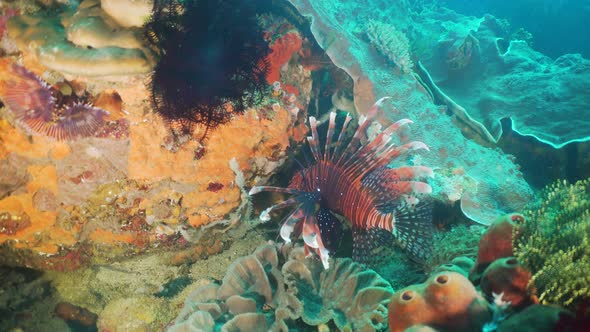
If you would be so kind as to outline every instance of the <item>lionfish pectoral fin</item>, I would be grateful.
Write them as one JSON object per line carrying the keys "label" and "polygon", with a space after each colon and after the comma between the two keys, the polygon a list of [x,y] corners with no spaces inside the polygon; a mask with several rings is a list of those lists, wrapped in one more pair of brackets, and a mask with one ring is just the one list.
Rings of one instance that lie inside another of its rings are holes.
{"label": "lionfish pectoral fin", "polygon": [[367,229],[353,229],[353,259],[358,262],[368,265],[370,267],[377,265],[390,255],[386,252],[387,248],[391,248],[394,240],[392,233],[384,229],[375,227]]}
{"label": "lionfish pectoral fin", "polygon": [[282,239],[286,242],[291,242],[291,238],[294,232],[297,233],[296,228],[298,223],[299,223],[305,218],[304,211],[299,207],[291,212],[284,220],[281,227],[280,232],[279,232]]}
{"label": "lionfish pectoral fin", "polygon": [[421,201],[415,205],[409,204],[402,200],[399,205],[395,208],[393,224],[393,235],[402,248],[406,251],[409,257],[413,260],[419,263],[424,263],[430,256],[432,252],[432,242],[434,231],[434,227],[432,223],[432,207],[430,202],[426,201]]}
{"label": "lionfish pectoral fin", "polygon": [[322,264],[325,269],[329,268],[329,249],[325,247],[321,237],[317,219],[315,215],[307,215],[303,224],[302,236],[305,244],[305,247],[317,253],[321,260]]}
{"label": "lionfish pectoral fin", "polygon": [[335,252],[338,248],[342,239],[344,231],[342,223],[329,209],[325,208],[320,208],[316,215],[321,238],[323,245],[331,252]]}
{"label": "lionfish pectoral fin", "polygon": [[320,243],[321,239],[319,234],[319,230],[317,226],[317,220],[315,216],[307,215],[303,224],[302,236],[305,244],[310,247],[316,249],[320,247]]}
{"label": "lionfish pectoral fin", "polygon": [[325,248],[321,247],[318,250],[318,254],[325,270],[329,268],[329,250]]}

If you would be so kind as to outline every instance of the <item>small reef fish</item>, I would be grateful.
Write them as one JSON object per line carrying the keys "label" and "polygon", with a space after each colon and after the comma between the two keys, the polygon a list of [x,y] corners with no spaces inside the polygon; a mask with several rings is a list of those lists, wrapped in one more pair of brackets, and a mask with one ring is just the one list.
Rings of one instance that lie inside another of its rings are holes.
{"label": "small reef fish", "polygon": [[415,141],[398,146],[394,145],[392,135],[402,127],[411,123],[408,119],[399,120],[385,129],[372,140],[368,140],[366,132],[381,110],[385,97],[376,102],[368,111],[348,144],[344,144],[344,134],[352,118],[348,113],[335,142],[332,141],[336,135],[336,113],[331,113],[324,148],[321,152],[317,128],[318,122],[313,116],[309,118],[311,133],[307,140],[314,160],[294,175],[288,188],[255,185],[248,194],[253,195],[264,191],[291,194],[290,198],[268,208],[261,213],[260,219],[264,221],[270,220],[270,213],[275,210],[292,206],[296,207],[284,218],[280,231],[281,238],[287,242],[302,235],[306,250],[317,252],[325,268],[329,267],[328,255],[335,250],[338,238],[342,236],[342,224],[335,214],[343,216],[351,222],[353,235],[353,258],[361,262],[371,259],[371,255],[375,255],[375,249],[391,242],[392,235],[412,259],[424,261],[430,253],[433,228],[430,205],[423,197],[432,192],[431,186],[419,179],[433,177],[433,170],[423,166],[411,166],[392,168],[386,167],[391,161],[411,151],[428,148],[423,142]]}

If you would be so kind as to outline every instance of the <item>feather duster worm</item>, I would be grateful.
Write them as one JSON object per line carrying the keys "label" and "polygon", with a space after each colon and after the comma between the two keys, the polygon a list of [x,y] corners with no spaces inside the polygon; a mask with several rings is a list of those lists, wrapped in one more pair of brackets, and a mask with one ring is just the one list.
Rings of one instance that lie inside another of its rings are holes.
{"label": "feather duster worm", "polygon": [[36,75],[20,65],[3,60],[0,64],[0,72],[3,77],[0,83],[0,97],[12,113],[17,123],[30,133],[52,137],[61,140],[68,140],[92,136],[100,129],[109,113],[77,100],[66,100],[59,91],[51,87]]}
{"label": "feather duster worm", "polygon": [[260,220],[269,220],[271,212],[284,207],[295,206],[282,223],[279,235],[287,242],[302,235],[306,249],[317,252],[325,268],[329,266],[328,259],[333,243],[333,236],[341,232],[341,225],[334,213],[341,215],[350,220],[353,230],[353,255],[356,260],[364,261],[374,254],[375,247],[387,243],[383,231],[395,237],[400,245],[407,251],[411,258],[422,261],[428,256],[433,231],[429,205],[421,196],[431,193],[431,187],[418,179],[434,176],[431,168],[420,166],[411,166],[396,168],[386,168],[391,161],[410,151],[429,148],[423,143],[415,141],[399,146],[392,144],[392,135],[402,127],[412,122],[407,119],[400,120],[387,128],[370,141],[363,144],[367,139],[366,132],[378,113],[385,98],[381,98],[369,111],[346,146],[343,142],[345,132],[352,118],[347,116],[335,141],[336,129],[336,114],[331,112],[324,150],[320,149],[316,118],[310,117],[311,136],[307,138],[314,160],[294,176],[288,188],[265,186],[255,186],[250,191],[250,196],[263,191],[291,194],[290,198],[268,208],[261,213]]}

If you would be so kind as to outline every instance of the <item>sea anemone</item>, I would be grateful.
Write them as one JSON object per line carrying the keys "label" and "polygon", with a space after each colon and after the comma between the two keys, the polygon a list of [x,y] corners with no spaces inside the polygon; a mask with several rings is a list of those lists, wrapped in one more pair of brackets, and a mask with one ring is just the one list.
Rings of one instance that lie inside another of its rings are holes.
{"label": "sea anemone", "polygon": [[348,144],[343,144],[346,129],[352,119],[348,114],[335,142],[332,142],[336,132],[336,113],[331,113],[323,153],[320,149],[316,118],[310,117],[311,136],[307,138],[314,161],[295,174],[288,188],[265,186],[255,186],[250,191],[250,196],[263,191],[279,192],[293,195],[289,199],[268,208],[261,213],[260,220],[270,220],[270,212],[289,206],[297,206],[283,221],[279,236],[288,242],[302,234],[306,249],[316,251],[327,269],[330,250],[329,246],[339,234],[338,229],[340,221],[335,214],[343,216],[351,222],[353,234],[353,259],[363,261],[370,259],[378,247],[388,243],[387,239],[392,235],[411,257],[419,261],[424,261],[430,253],[433,226],[428,202],[423,196],[432,192],[431,187],[418,179],[433,176],[432,169],[422,166],[409,166],[397,168],[387,168],[390,162],[408,152],[428,148],[424,143],[416,141],[397,146],[392,143],[394,135],[401,127],[413,122],[407,119],[400,120],[385,129],[372,140],[367,140],[366,132],[375,119],[385,98],[382,98],[368,111]]}
{"label": "sea anemone", "polygon": [[268,9],[263,8],[264,1],[221,0],[207,1],[196,1],[155,0],[153,14],[146,26],[146,39],[160,57],[152,75],[150,84],[152,104],[156,112],[166,120],[180,125],[190,132],[195,124],[205,126],[205,137],[209,129],[229,121],[233,115],[241,113],[247,108],[260,101],[267,88],[266,79],[268,65],[265,59],[270,50],[257,20],[257,13]]}
{"label": "sea anemone", "polygon": [[87,98],[74,96],[65,96],[58,90],[50,86],[39,77],[22,66],[4,60],[0,64],[0,72],[4,76],[0,86],[0,97],[13,115],[17,123],[30,133],[52,137],[61,140],[68,140],[93,136],[100,129],[109,113],[99,108],[94,107],[87,103]]}

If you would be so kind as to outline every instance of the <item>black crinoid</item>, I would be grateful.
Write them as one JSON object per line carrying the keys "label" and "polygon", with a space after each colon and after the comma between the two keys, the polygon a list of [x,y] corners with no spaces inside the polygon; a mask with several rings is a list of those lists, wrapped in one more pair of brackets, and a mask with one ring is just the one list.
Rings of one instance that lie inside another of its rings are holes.
{"label": "black crinoid", "polygon": [[182,129],[192,130],[194,125],[201,125],[205,127],[205,136],[209,129],[229,121],[233,114],[238,114],[260,101],[268,86],[266,80],[268,65],[265,59],[270,51],[262,30],[258,23],[257,14],[268,10],[265,1],[222,0],[155,0],[153,14],[146,26],[146,39],[159,57],[150,82],[152,103],[155,111],[168,121],[182,125]]}

